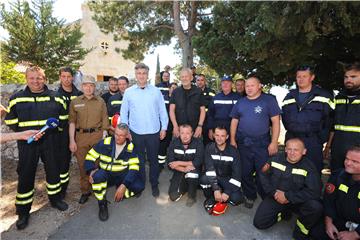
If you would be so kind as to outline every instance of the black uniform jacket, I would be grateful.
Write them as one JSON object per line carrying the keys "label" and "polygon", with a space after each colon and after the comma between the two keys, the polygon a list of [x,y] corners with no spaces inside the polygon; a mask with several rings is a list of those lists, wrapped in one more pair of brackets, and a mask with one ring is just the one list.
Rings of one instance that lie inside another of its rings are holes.
{"label": "black uniform jacket", "polygon": [[[32,129],[40,129],[45,125],[48,118],[55,118],[59,120],[59,128],[63,128],[68,118],[66,103],[60,94],[48,89],[46,84],[42,93],[32,93],[28,87],[16,93],[10,97],[8,109],[8,113],[5,118],[5,123],[14,131],[22,131]],[[57,128],[47,130],[47,134],[53,132],[57,132]]]}
{"label": "black uniform jacket", "polygon": [[321,181],[318,172],[312,162],[310,162],[307,158],[303,157],[300,161],[294,164],[287,161],[285,154],[278,154],[277,157],[269,162],[270,166],[266,171],[259,174],[262,185],[266,194],[271,194],[272,197],[278,189],[285,192],[285,196],[290,203],[295,204],[303,203],[311,199],[318,200],[320,199],[321,189]]}
{"label": "black uniform jacket", "polygon": [[[218,178],[222,179],[226,179],[230,183],[231,189],[224,189],[225,194],[229,194],[234,191],[238,190],[241,186],[241,165],[239,152],[234,147],[227,143],[223,152],[219,150],[215,143],[211,143],[207,145],[205,152],[205,173],[209,180],[213,191],[220,190],[218,183]],[[226,192],[230,190],[232,192]]]}
{"label": "black uniform jacket", "polygon": [[180,139],[181,138],[174,138],[171,142],[167,152],[167,159],[168,163],[170,163],[174,161],[192,161],[193,165],[198,171],[202,165],[203,161],[204,148],[201,140],[197,138],[192,138],[192,139],[187,149],[185,149],[183,144]]}
{"label": "black uniform jacket", "polygon": [[360,182],[353,180],[350,174],[346,173],[344,169],[340,169],[331,176],[326,186],[326,190],[324,196],[324,205],[325,215],[331,218],[335,221],[345,222],[349,221],[353,223],[359,224],[355,230],[360,235]]}

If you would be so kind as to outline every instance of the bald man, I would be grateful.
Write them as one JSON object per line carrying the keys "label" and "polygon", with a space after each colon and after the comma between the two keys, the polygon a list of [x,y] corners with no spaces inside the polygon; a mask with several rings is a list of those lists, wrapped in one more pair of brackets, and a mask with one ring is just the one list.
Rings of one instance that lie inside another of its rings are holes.
{"label": "bald man", "polygon": [[287,140],[285,150],[285,154],[279,154],[275,159],[270,161],[264,166],[263,171],[259,174],[266,196],[259,206],[256,212],[253,223],[256,228],[261,229],[267,229],[282,219],[287,218],[285,214],[293,210],[298,216],[293,234],[293,239],[309,239],[309,234],[311,229],[322,216],[322,205],[320,201],[321,189],[321,181],[317,170],[313,162],[305,157],[306,149],[303,141],[298,138]]}
{"label": "bald man", "polygon": [[[253,175],[255,171],[258,176],[269,157],[277,153],[278,149],[278,139],[280,131],[280,109],[274,95],[262,93],[262,85],[258,77],[253,76],[246,80],[245,85],[246,97],[239,99],[230,114],[231,119],[230,132],[230,144],[238,148],[242,165],[242,185],[245,197],[245,202],[244,206],[251,209],[257,196],[257,191],[262,198],[264,195],[261,184],[257,178],[255,179]],[[270,126],[271,128],[271,138],[270,135]]]}

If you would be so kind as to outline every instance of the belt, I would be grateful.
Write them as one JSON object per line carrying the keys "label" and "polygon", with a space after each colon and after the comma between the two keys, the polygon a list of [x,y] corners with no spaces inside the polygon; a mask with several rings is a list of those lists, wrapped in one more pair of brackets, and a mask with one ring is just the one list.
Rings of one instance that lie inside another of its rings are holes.
{"label": "belt", "polygon": [[86,129],[76,128],[76,131],[82,133],[89,133],[96,132],[100,130],[99,128],[88,128]]}

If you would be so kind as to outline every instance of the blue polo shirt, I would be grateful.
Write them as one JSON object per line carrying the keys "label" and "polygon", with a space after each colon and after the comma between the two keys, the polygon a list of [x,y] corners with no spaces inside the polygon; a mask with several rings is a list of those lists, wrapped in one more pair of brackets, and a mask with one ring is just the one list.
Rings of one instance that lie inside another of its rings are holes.
{"label": "blue polo shirt", "polygon": [[124,94],[123,100],[120,112],[121,122],[129,125],[130,130],[140,135],[147,134],[153,134],[159,132],[161,127],[161,130],[167,130],[168,120],[168,116],[165,105],[163,96],[160,90],[154,86],[147,84],[144,89],[140,88],[138,85],[134,85],[126,90]]}
{"label": "blue polo shirt", "polygon": [[275,97],[273,95],[262,93],[258,98],[254,99],[249,99],[246,97],[239,99],[236,104],[233,108],[229,117],[239,119],[239,123],[237,129],[237,133],[243,134],[247,136],[256,137],[269,133],[269,128],[271,124],[270,118],[281,114],[281,111],[279,107]]}

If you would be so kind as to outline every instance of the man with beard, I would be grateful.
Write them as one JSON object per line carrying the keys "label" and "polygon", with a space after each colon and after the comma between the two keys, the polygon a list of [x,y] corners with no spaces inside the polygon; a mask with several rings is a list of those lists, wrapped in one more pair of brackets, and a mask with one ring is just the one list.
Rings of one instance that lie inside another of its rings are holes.
{"label": "man with beard", "polygon": [[108,82],[108,85],[109,91],[105,93],[101,96],[105,102],[107,104],[109,100],[110,97],[115,95],[119,91],[118,86],[118,79],[114,77],[111,77]]}
{"label": "man with beard", "polygon": [[[120,76],[117,81],[118,85],[119,92],[116,94],[110,97],[107,104],[107,109],[109,118],[111,121],[111,117],[112,117],[117,113],[119,114],[121,109],[122,101],[125,91],[129,86],[129,82],[128,78],[124,76]],[[113,131],[116,129],[112,129]]]}
{"label": "man with beard", "polygon": [[330,148],[331,146],[331,170],[335,170],[344,167],[344,160],[347,149],[351,146],[356,144],[360,144],[360,62],[356,62],[345,67],[344,84],[345,88],[336,96],[335,100],[336,108],[335,106],[334,127],[330,135],[328,142],[324,152],[326,157],[328,157]]}

